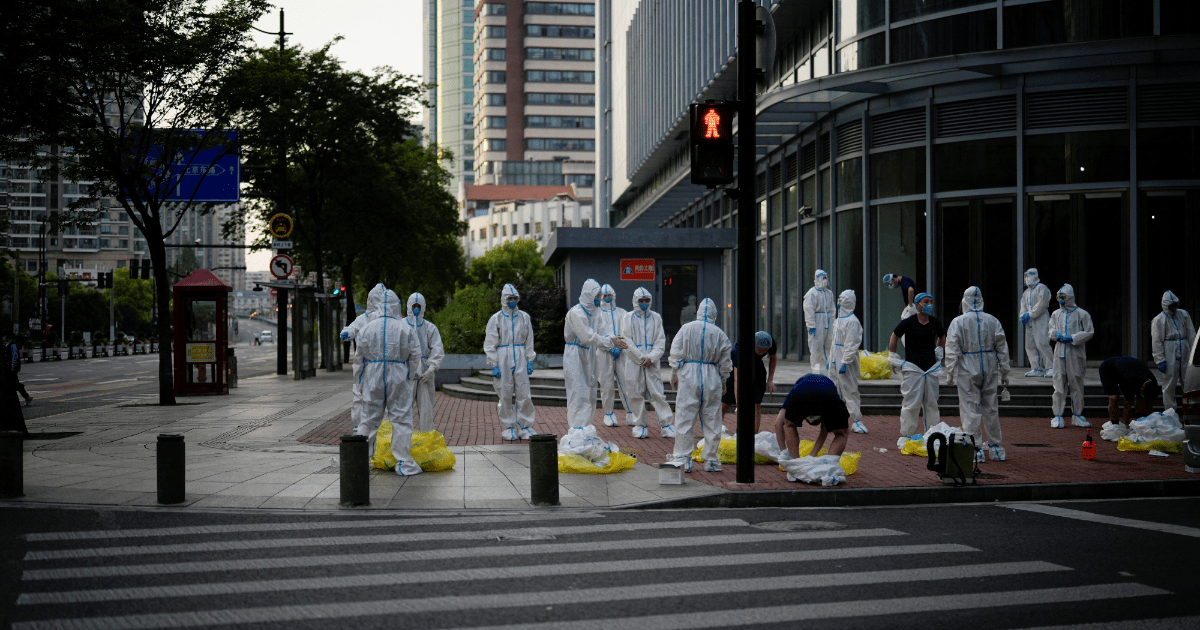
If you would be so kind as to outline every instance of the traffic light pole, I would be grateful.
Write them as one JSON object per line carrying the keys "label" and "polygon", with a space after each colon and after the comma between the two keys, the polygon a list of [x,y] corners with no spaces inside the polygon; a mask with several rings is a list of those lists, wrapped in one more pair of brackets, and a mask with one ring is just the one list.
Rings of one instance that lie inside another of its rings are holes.
{"label": "traffic light pole", "polygon": [[736,482],[742,484],[754,483],[755,366],[753,362],[759,360],[754,349],[756,313],[755,217],[756,147],[756,6],[752,0],[739,0],[737,13],[738,75],[738,145],[737,152],[738,210],[736,299],[738,360],[736,366],[739,376],[736,387],[737,449]]}

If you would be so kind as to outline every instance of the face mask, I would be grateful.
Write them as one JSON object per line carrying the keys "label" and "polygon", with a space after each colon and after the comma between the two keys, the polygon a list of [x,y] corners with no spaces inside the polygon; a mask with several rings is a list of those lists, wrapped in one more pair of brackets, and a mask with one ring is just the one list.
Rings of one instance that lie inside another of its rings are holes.
{"label": "face mask", "polygon": [[1035,277],[1031,276],[1026,276],[1025,281],[1026,286],[1031,288],[1036,285],[1036,281]]}
{"label": "face mask", "polygon": [[649,304],[650,303],[639,303],[638,305],[641,310],[644,311],[648,310]]}
{"label": "face mask", "polygon": [[933,314],[933,304],[929,304],[921,307],[921,310],[924,314],[931,315]]}
{"label": "face mask", "polygon": [[1066,301],[1065,299],[1058,299],[1057,301],[1061,307],[1065,307]]}
{"label": "face mask", "polygon": [[518,301],[516,300],[511,300],[507,302],[508,309],[509,308],[514,310],[516,309],[518,305]]}
{"label": "face mask", "polygon": [[604,298],[604,302],[607,303],[612,303],[613,299],[611,296],[608,296]]}
{"label": "face mask", "polygon": [[1176,313],[1178,309],[1178,303],[1171,303],[1170,305],[1169,303],[1167,310],[1172,314]]}
{"label": "face mask", "polygon": [[421,311],[420,307],[415,306],[411,309],[411,313],[415,316],[419,316],[421,312]]}
{"label": "face mask", "polygon": [[598,298],[594,300],[594,306],[599,307],[601,302],[600,301]]}

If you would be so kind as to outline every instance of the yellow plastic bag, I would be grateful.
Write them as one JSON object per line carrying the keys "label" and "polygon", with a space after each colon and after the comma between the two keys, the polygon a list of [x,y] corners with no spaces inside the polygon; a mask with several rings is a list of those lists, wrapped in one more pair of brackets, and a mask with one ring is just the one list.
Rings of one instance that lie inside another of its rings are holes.
{"label": "yellow plastic bag", "polygon": [[[843,469],[847,477],[853,475],[857,470],[859,461],[861,458],[861,452],[844,452],[839,460],[839,464]],[[799,457],[804,457],[810,454],[815,443],[808,440],[801,440],[798,446]],[[824,446],[817,456],[823,456],[828,454],[828,446]],[[786,472],[783,466],[779,466],[779,470]]]}
{"label": "yellow plastic bag", "polygon": [[860,354],[860,374],[861,380],[883,380],[891,378],[892,374],[887,352],[869,353],[863,350]]}
{"label": "yellow plastic bag", "polygon": [[[718,453],[719,461],[723,464],[733,464],[737,462],[737,442],[736,438],[722,438],[719,443],[718,448]],[[702,454],[702,447],[697,446],[692,453],[692,460],[699,462],[703,462]],[[756,453],[755,452],[754,459],[755,464],[766,464],[773,462],[766,457]]]}
{"label": "yellow plastic bag", "polygon": [[923,439],[908,439],[901,449],[901,454],[906,455],[912,455],[922,457],[928,457],[928,452],[925,443]]}
{"label": "yellow plastic bag", "polygon": [[[426,432],[413,432],[410,453],[423,472],[431,472],[451,470],[457,462],[455,456],[447,447],[443,436],[437,430]],[[391,448],[392,424],[385,419],[377,432],[375,454],[369,461],[374,468],[385,470],[394,470],[398,462],[392,455]]]}
{"label": "yellow plastic bag", "polygon": [[609,454],[609,464],[603,467],[598,466],[589,459],[581,455],[558,455],[558,469],[560,473],[589,474],[607,474],[620,473],[633,467],[637,460],[631,455],[624,453],[617,452]]}
{"label": "yellow plastic bag", "polygon": [[1118,451],[1140,451],[1147,452],[1151,450],[1155,450],[1166,453],[1173,453],[1177,454],[1182,452],[1182,442],[1170,442],[1162,440],[1154,440],[1144,443],[1136,443],[1126,437],[1121,437],[1118,441]]}

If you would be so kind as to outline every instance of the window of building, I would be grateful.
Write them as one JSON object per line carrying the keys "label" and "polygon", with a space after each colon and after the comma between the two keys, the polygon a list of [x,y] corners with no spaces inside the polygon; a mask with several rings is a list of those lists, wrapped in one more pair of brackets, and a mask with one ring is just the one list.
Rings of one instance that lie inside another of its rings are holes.
{"label": "window of building", "polygon": [[568,186],[573,184],[577,187],[584,188],[590,188],[594,186],[594,182],[595,176],[591,174],[577,174],[573,175],[565,175],[565,182]]}
{"label": "window of building", "polygon": [[925,147],[911,148],[872,154],[870,160],[871,199],[876,199],[925,193]]}
{"label": "window of building", "polygon": [[857,157],[837,162],[836,169],[837,200],[838,206],[862,201],[862,158]]}
{"label": "window of building", "polygon": [[462,27],[463,36],[463,40],[470,41],[474,39],[474,28],[471,24],[467,24]]}
{"label": "window of building", "polygon": [[507,225],[502,225],[501,228],[501,236],[507,236]]}
{"label": "window of building", "polygon": [[479,239],[482,240],[486,239],[486,228],[481,228],[479,231]]}
{"label": "window of building", "polygon": [[526,138],[526,150],[538,150],[551,151],[555,150],[564,151],[595,151],[595,141],[591,139],[555,138]]}
{"label": "window of building", "polygon": [[594,122],[595,120],[593,116],[526,116],[526,127],[543,128],[594,128]]}
{"label": "window of building", "polygon": [[506,139],[487,139],[487,150],[492,151],[506,151]]}
{"label": "window of building", "polygon": [[486,74],[486,81],[489,83],[499,84],[500,83],[506,83],[506,73],[502,71],[488,71]]}
{"label": "window of building", "polygon": [[497,237],[498,233],[498,224],[492,224],[491,228],[492,230],[492,236],[493,238]]}
{"label": "window of building", "polygon": [[939,144],[934,146],[933,161],[933,184],[935,192],[976,189],[1011,187],[1016,185],[1017,174],[1016,137]]}
{"label": "window of building", "polygon": [[556,231],[557,223],[558,222],[552,220],[550,223],[550,232],[553,233]]}
{"label": "window of building", "polygon": [[526,104],[537,105],[585,106],[595,106],[595,98],[594,94],[560,93],[526,93]]}
{"label": "window of building", "polygon": [[572,15],[595,15],[595,5],[590,3],[539,2],[526,2],[525,7],[526,13],[535,14]]}
{"label": "window of building", "polygon": [[586,228],[590,227],[590,219],[584,218],[585,219],[581,219],[581,227]]}
{"label": "window of building", "polygon": [[484,28],[485,37],[492,38],[506,38],[506,26],[488,26]]}
{"label": "window of building", "polygon": [[[891,20],[895,22],[974,5],[985,4],[991,4],[993,0],[891,0],[890,6]],[[860,6],[866,4],[882,4],[868,0],[840,0],[841,7],[845,12],[847,3],[853,4],[857,2]],[[861,7],[858,11],[864,11]]]}
{"label": "window of building", "polygon": [[487,116],[487,128],[506,128],[506,116]]}
{"label": "window of building", "polygon": [[[1078,2],[1063,0],[1051,0],[1047,2],[1004,7],[1004,38],[1006,48],[1014,48],[1153,35],[1153,0],[1097,0],[1087,3],[1081,8]],[[1169,30],[1168,15],[1163,14],[1163,34]],[[1194,16],[1184,22],[1196,23]]]}
{"label": "window of building", "polygon": [[473,88],[473,78],[471,74],[465,74],[462,76],[463,88],[465,90],[469,90]]}
{"label": "window of building", "polygon": [[1187,127],[1143,128],[1137,130],[1137,160],[1139,180],[1157,180],[1200,179],[1200,127],[1191,126]]}
{"label": "window of building", "polygon": [[1125,130],[1106,131],[1058,133],[1027,136],[1025,140],[1026,184],[1030,186],[1100,182],[1129,181],[1129,132]]}
{"label": "window of building", "polygon": [[470,91],[464,91],[463,94],[463,105],[468,106],[472,106],[474,99],[474,92]]}
{"label": "window of building", "polygon": [[487,3],[483,5],[482,15],[506,15],[506,5],[501,3]]}
{"label": "window of building", "polygon": [[549,37],[572,38],[595,38],[595,27],[586,26],[552,25],[532,24],[526,25],[526,35],[530,37]]}
{"label": "window of building", "polygon": [[529,235],[530,233],[530,224],[527,222],[523,224],[523,234],[525,235]]}
{"label": "window of building", "polygon": [[506,105],[506,94],[502,93],[489,93],[485,95],[485,104],[491,106],[502,106]]}
{"label": "window of building", "polygon": [[572,226],[572,221],[568,219],[567,218],[564,222],[563,226],[567,228],[573,227]]}
{"label": "window of building", "polygon": [[984,10],[921,22],[900,28],[891,29],[891,63],[897,63],[935,57],[970,53],[997,49],[996,10]]}
{"label": "window of building", "polygon": [[[847,40],[858,34],[883,25],[885,21],[885,3],[878,2],[878,0],[837,0],[840,25],[839,30],[841,40]],[[897,2],[902,2],[906,0],[893,0],[893,10]]]}
{"label": "window of building", "polygon": [[539,222],[535,222],[535,226],[534,229],[535,233],[540,234],[542,233],[542,224],[539,220]]}
{"label": "window of building", "polygon": [[506,49],[502,48],[487,48],[484,53],[484,58],[487,60],[506,60]]}
{"label": "window of building", "polygon": [[474,46],[473,42],[468,41],[463,43],[462,48],[464,57],[474,57]]}
{"label": "window of building", "polygon": [[473,74],[475,70],[475,66],[473,60],[469,58],[465,58],[462,60],[463,66],[463,72],[467,74]]}
{"label": "window of building", "polygon": [[563,60],[580,61],[595,61],[594,49],[588,48],[551,48],[531,47],[526,49],[526,58],[531,59]]}
{"label": "window of building", "polygon": [[531,82],[577,83],[594,83],[595,72],[586,71],[568,71],[546,70],[526,70],[526,81]]}

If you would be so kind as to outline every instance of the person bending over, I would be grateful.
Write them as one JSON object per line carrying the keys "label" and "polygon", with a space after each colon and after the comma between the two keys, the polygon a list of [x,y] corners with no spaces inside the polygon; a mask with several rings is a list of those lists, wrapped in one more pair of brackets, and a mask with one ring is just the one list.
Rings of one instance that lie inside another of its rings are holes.
{"label": "person bending over", "polygon": [[776,420],[776,436],[781,448],[786,450],[787,459],[798,458],[799,428],[806,420],[810,424],[820,425],[820,430],[810,455],[817,456],[829,435],[833,435],[828,454],[841,456],[847,446],[849,430],[849,412],[844,403],[839,397],[837,388],[831,379],[823,375],[809,374],[797,380],[785,400]]}

